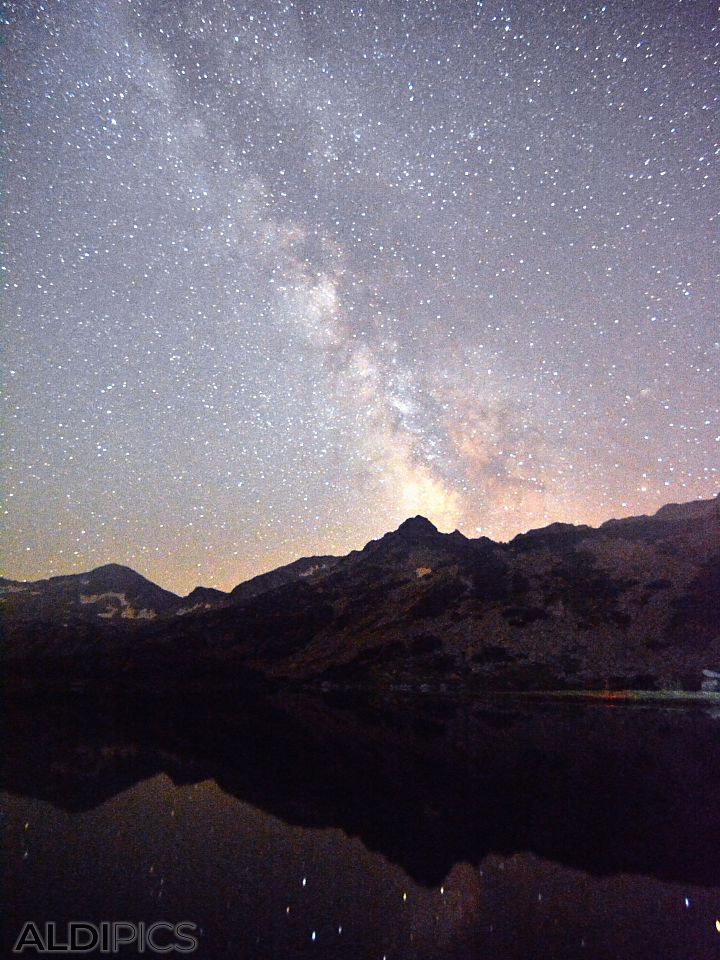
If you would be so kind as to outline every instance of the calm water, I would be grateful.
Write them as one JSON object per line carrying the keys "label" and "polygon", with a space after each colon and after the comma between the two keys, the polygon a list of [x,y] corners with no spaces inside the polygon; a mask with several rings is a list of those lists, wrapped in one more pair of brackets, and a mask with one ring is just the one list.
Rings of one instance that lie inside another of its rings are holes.
{"label": "calm water", "polygon": [[297,699],[282,704],[176,703],[152,704],[105,697],[48,704],[26,699],[11,709],[11,750],[5,773],[6,952],[25,920],[192,920],[202,931],[197,956],[214,960],[257,957],[374,958],[637,958],[703,960],[720,955],[720,721],[707,711],[552,704],[526,706],[430,701],[387,704]]}

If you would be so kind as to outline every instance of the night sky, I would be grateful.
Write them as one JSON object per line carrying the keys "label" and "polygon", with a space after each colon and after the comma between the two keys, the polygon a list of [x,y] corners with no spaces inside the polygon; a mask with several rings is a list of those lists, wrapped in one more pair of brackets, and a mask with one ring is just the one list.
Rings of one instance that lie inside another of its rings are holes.
{"label": "night sky", "polygon": [[18,579],[77,572],[111,561],[125,563],[179,593],[199,583],[224,587],[301,555],[347,552],[420,512],[444,529],[502,539],[556,520],[593,523],[717,493],[720,462],[718,233],[720,202],[720,16],[712,2],[481,2],[400,0],[250,3],[209,0],[30,0],[4,4],[2,61],[5,426],[6,572]]}

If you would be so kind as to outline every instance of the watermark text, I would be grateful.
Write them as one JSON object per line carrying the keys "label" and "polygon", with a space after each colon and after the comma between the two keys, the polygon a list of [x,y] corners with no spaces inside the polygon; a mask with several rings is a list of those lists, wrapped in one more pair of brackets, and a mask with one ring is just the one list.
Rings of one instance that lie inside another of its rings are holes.
{"label": "watermark text", "polygon": [[83,921],[70,921],[63,925],[52,921],[41,924],[31,921],[26,921],[13,947],[13,953],[34,955],[79,954],[97,952],[104,954],[114,954],[133,945],[139,954],[148,953],[166,954],[170,953],[191,954],[198,948],[197,925],[188,921],[173,923],[166,921],[145,922],[121,921],[102,921],[98,923]]}

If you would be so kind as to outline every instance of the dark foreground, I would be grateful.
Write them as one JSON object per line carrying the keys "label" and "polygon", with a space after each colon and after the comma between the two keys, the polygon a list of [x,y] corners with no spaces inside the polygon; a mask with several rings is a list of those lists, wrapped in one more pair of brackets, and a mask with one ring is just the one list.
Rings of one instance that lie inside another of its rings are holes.
{"label": "dark foreground", "polygon": [[720,720],[714,707],[490,700],[462,703],[429,697],[389,701],[356,696],[219,699],[183,698],[161,701],[107,691],[70,697],[17,695],[6,714],[10,727],[4,775],[6,906],[4,956],[26,920],[189,920],[202,930],[196,956],[216,960],[258,957],[389,958],[636,958],[704,960],[720,953]]}

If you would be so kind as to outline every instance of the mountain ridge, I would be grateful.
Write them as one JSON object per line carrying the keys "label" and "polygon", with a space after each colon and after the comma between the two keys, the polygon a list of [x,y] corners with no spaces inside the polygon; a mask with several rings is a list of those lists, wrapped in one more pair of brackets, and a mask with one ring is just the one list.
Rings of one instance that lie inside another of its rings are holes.
{"label": "mountain ridge", "polygon": [[230,675],[250,671],[271,681],[412,685],[458,683],[524,689],[559,685],[698,686],[703,669],[715,670],[720,663],[720,505],[719,499],[662,506],[654,515],[607,521],[598,528],[557,523],[516,536],[507,544],[440,531],[423,516],[408,518],[399,528],[342,557],[305,557],[237,585],[230,593],[199,587],[183,599],[156,586],[128,568],[111,564],[86,573],[25,584],[4,580],[0,584],[7,639],[2,656],[14,662],[38,661],[50,655],[91,660],[104,671],[141,672],[167,662],[175,674],[201,667]]}
{"label": "mountain ridge", "polygon": [[642,514],[618,518],[609,518],[596,527],[585,524],[577,524],[561,521],[554,521],[544,527],[532,528],[516,534],[508,541],[495,541],[483,535],[476,538],[468,537],[457,529],[447,533],[441,532],[428,518],[420,514],[407,518],[395,529],[367,542],[364,547],[354,550],[343,556],[327,555],[317,555],[303,556],[280,566],[240,581],[229,590],[197,585],[185,597],[159,585],[127,565],[111,561],[81,573],[60,574],[33,580],[19,580],[6,576],[0,576],[0,588],[7,585],[26,586],[53,581],[60,581],[75,577],[85,577],[105,571],[122,571],[129,572],[180,600],[188,601],[205,593],[229,596],[247,584],[294,566],[313,562],[334,561],[361,552],[371,545],[396,534],[406,534],[417,526],[421,529],[445,536],[457,537],[472,542],[483,541],[503,546],[517,542],[532,535],[553,532],[584,532],[599,531],[619,525],[630,524],[655,518],[669,519],[687,514],[702,513],[707,510],[709,504],[714,504],[720,518],[720,491],[714,498],[664,504],[654,514]]}

